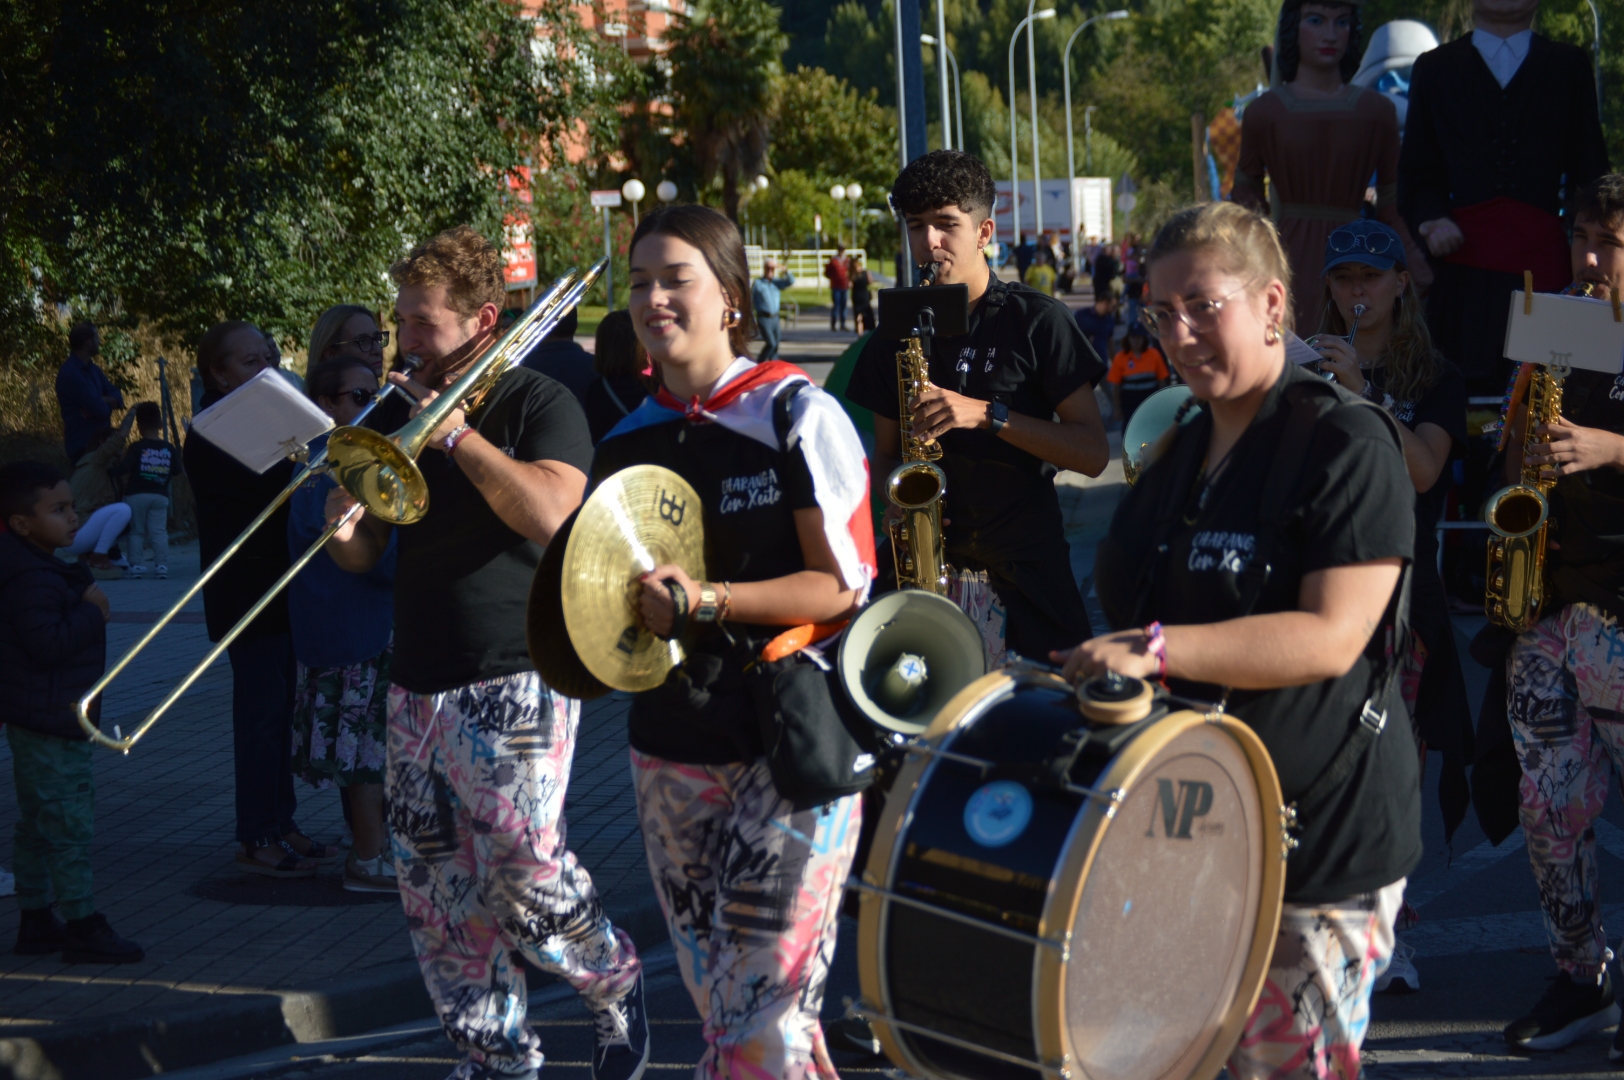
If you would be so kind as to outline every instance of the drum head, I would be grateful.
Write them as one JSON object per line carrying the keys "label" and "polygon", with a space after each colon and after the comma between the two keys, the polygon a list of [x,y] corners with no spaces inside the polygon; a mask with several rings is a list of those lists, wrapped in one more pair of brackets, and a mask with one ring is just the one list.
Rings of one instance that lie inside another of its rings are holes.
{"label": "drum head", "polygon": [[1152,725],[1129,745],[1094,786],[1127,791],[1113,819],[1090,814],[1068,854],[1044,933],[1071,931],[1070,957],[1054,980],[1064,1042],[1079,1075],[1094,1080],[1173,1080],[1213,1074],[1228,1052],[1257,995],[1278,923],[1283,875],[1278,817],[1278,784],[1263,748],[1242,725],[1212,723],[1195,713],[1181,711]]}

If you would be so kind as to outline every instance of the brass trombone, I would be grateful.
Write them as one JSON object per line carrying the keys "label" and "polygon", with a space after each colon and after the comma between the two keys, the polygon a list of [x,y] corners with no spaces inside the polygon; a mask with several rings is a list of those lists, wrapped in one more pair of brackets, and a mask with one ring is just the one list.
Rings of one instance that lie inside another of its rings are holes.
{"label": "brass trombone", "polygon": [[[352,425],[336,428],[329,436],[326,448],[307,464],[152,627],[75,704],[79,724],[91,741],[126,754],[325,545],[327,541],[362,508],[396,525],[417,521],[428,511],[428,487],[415,461],[436,429],[455,408],[477,409],[501,376],[556,326],[593,286],[608,260],[601,260],[579,279],[573,270],[556,280],[519,320],[459,378],[415,417],[391,436]],[[117,724],[110,739],[90,717],[90,709],[107,687],[189,603],[206,583],[302,484],[325,470],[330,472],[358,503],[325,530],[173,690],[126,737]],[[391,383],[357,419],[359,423],[396,385]]]}

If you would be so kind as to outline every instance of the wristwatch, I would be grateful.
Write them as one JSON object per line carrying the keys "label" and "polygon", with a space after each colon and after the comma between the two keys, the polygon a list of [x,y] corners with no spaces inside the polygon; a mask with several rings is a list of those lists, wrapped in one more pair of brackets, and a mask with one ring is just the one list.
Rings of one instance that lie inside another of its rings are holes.
{"label": "wristwatch", "polygon": [[996,401],[989,402],[987,413],[991,431],[996,435],[1007,425],[1009,417],[1009,410],[1006,404]]}

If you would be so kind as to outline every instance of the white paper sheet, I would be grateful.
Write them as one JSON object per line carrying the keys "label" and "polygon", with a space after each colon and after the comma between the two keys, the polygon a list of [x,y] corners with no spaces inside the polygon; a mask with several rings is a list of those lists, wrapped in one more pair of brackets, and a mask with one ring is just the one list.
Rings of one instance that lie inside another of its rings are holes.
{"label": "white paper sheet", "polygon": [[332,420],[276,370],[267,368],[218,402],[195,415],[191,427],[247,467],[261,474],[334,426]]}
{"label": "white paper sheet", "polygon": [[1519,289],[1511,293],[1504,355],[1513,360],[1544,365],[1563,364],[1569,367],[1616,375],[1624,371],[1624,322],[1615,322],[1611,302],[1585,297],[1534,293],[1531,313],[1525,314],[1525,293]]}

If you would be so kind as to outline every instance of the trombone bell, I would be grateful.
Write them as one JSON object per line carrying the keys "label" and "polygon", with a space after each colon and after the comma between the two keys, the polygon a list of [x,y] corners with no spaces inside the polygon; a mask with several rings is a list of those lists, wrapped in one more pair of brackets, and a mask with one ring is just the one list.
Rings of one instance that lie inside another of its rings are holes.
{"label": "trombone bell", "polygon": [[329,435],[328,454],[334,479],[371,513],[393,525],[411,524],[421,519],[428,511],[429,497],[427,483],[412,455],[390,436],[366,428],[339,427]]}

